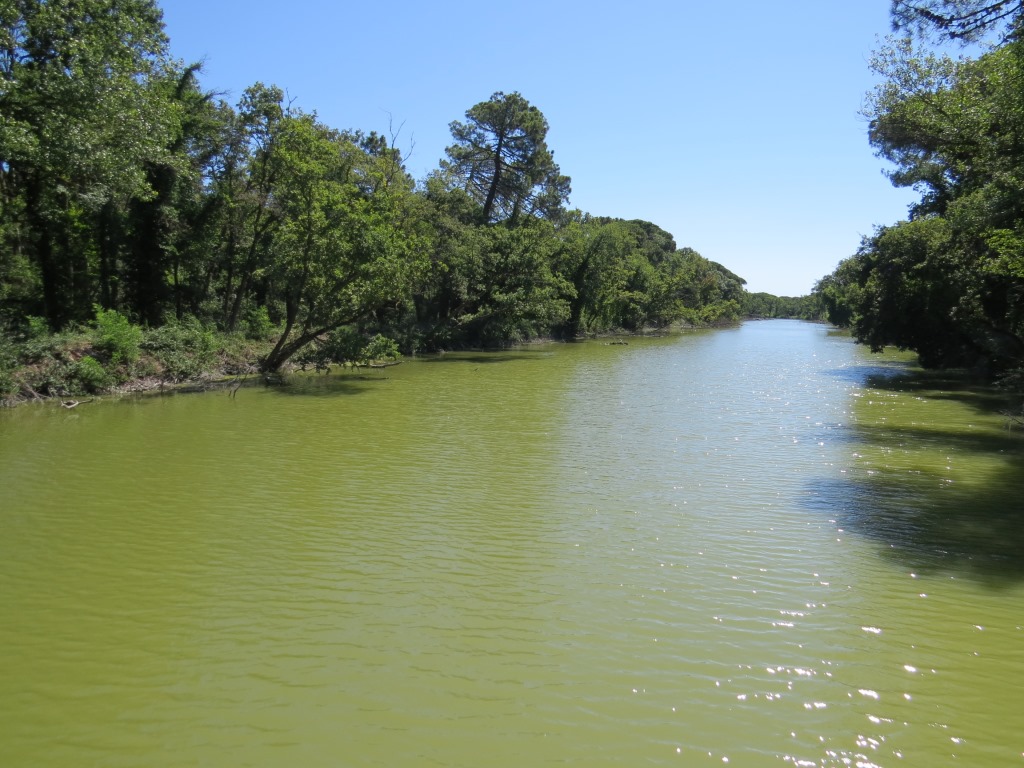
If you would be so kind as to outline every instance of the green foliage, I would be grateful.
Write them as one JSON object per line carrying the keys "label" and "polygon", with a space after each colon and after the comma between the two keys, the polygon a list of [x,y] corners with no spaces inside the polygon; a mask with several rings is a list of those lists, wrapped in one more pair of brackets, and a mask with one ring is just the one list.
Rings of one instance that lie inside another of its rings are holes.
{"label": "green foliage", "polygon": [[322,363],[332,362],[341,363],[360,360],[360,354],[366,343],[365,337],[354,328],[350,326],[345,327],[336,329],[329,334],[325,342],[319,345],[319,355],[313,360]]}
{"label": "green foliage", "polygon": [[379,362],[397,360],[400,356],[400,351],[396,342],[380,334],[376,334],[362,349],[360,353],[360,360],[368,362]]}
{"label": "green foliage", "polygon": [[326,338],[305,348],[299,356],[299,361],[304,367],[312,365],[319,369],[324,368],[333,363],[338,364],[352,363],[359,365],[397,360],[400,356],[400,350],[397,342],[379,333],[368,339],[351,325],[333,330]]}
{"label": "green foliage", "polygon": [[[114,379],[94,357],[84,356],[72,366],[69,379],[72,387],[76,389],[80,388],[87,392],[97,392],[113,385]],[[79,387],[74,387],[75,383]]]}
{"label": "green foliage", "polygon": [[818,284],[815,291],[831,322],[851,326],[857,339],[877,350],[888,344],[917,351],[923,364],[933,366],[969,366],[997,373],[1024,364],[1024,146],[1019,138],[1024,134],[1024,42],[1014,40],[973,60],[935,57],[905,41],[894,43],[876,58],[876,69],[888,78],[868,102],[872,141],[881,156],[896,164],[891,176],[894,184],[914,187],[923,193],[910,221],[883,228],[862,244],[861,250]]}
{"label": "green foliage", "polygon": [[814,295],[795,297],[776,296],[766,293],[745,293],[741,303],[741,311],[746,317],[761,318],[790,318],[795,319],[818,320],[823,318],[824,312],[819,299]]}
{"label": "green foliage", "polygon": [[0,398],[4,398],[16,393],[18,388],[14,375],[19,363],[19,359],[17,349],[12,341],[4,334],[0,332]]}
{"label": "green foliage", "polygon": [[496,91],[488,101],[477,103],[466,112],[466,122],[453,121],[450,126],[455,143],[445,150],[449,160],[442,162],[442,170],[452,185],[465,190],[481,207],[483,221],[507,220],[516,223],[521,215],[539,215],[554,220],[569,193],[570,179],[562,174],[546,144],[548,124],[542,113],[517,92],[506,94]]}
{"label": "green foliage", "polygon": [[140,355],[140,346],[143,335],[142,329],[116,310],[105,310],[96,305],[95,311],[93,344],[95,348],[109,355],[112,364],[116,365],[124,363],[129,365],[136,362]]}
{"label": "green foliage", "polygon": [[30,341],[34,341],[42,339],[50,334],[50,330],[47,322],[44,317],[34,316],[28,316],[26,319],[26,339]]}
{"label": "green foliage", "polygon": [[463,289],[458,315],[452,318],[457,337],[464,343],[475,343],[490,346],[501,345],[538,336],[563,322],[568,315],[568,305],[563,297],[568,287],[560,277],[552,271],[552,252],[556,245],[550,226],[543,222],[534,222],[530,225],[516,228],[494,227],[482,231],[481,249],[472,260],[458,265]]}
{"label": "green foliage", "polygon": [[360,151],[342,136],[318,122],[314,116],[301,114],[284,118],[277,146],[278,181],[275,202],[283,217],[276,239],[273,278],[283,296],[286,309],[285,327],[276,346],[263,362],[264,370],[275,371],[302,347],[332,330],[405,301],[417,279],[426,269],[424,232],[414,223],[407,223],[407,193],[400,188],[367,189],[348,161]]}
{"label": "green foliage", "polygon": [[[83,354],[100,363],[112,381],[153,374],[180,381],[219,363],[243,371],[256,355],[270,372],[302,353],[307,362],[335,359],[358,361],[402,349],[503,345],[528,338],[664,326],[682,319],[705,323],[736,317],[744,282],[725,268],[677,245],[672,235],[650,222],[597,218],[564,209],[570,186],[546,144],[548,125],[542,113],[519,94],[497,92],[450,125],[454,141],[440,167],[419,188],[407,172],[394,135],[334,128],[287,104],[283,88],[255,82],[233,107],[199,85],[200,68],[172,61],[155,0],[0,1],[0,321],[18,332],[17,363],[0,384],[40,393],[59,393],[73,386],[99,387],[102,380]],[[1012,237],[993,234],[991,270],[1014,270],[1018,261]],[[214,344],[206,327],[218,327],[229,334]]]}
{"label": "green foliage", "polygon": [[27,335],[18,347],[19,358],[22,363],[31,364],[45,361],[49,359],[62,359],[67,357],[68,350],[88,347],[90,343],[90,333],[73,328],[56,334],[45,333],[40,335]]}
{"label": "green foliage", "polygon": [[[170,64],[159,9],[153,0],[78,0],[72,3],[28,0],[2,4],[0,32],[4,53],[0,66],[3,84],[0,94],[0,154],[5,199],[0,217],[14,210],[22,227],[12,234],[15,252],[26,253],[38,277],[42,294],[34,301],[55,329],[88,316],[95,284],[92,263],[98,242],[95,226],[103,208],[131,198],[146,199],[154,193],[146,174],[149,163],[163,161],[175,123],[175,113],[153,84]],[[26,303],[16,290],[14,300]]]}
{"label": "green foliage", "polygon": [[266,340],[275,332],[276,327],[270,318],[268,310],[266,306],[260,305],[250,307],[245,314],[243,327],[246,338],[253,340]]}
{"label": "green foliage", "polygon": [[140,347],[156,360],[163,378],[173,381],[179,381],[197,377],[212,367],[215,361],[217,346],[213,332],[203,327],[197,319],[191,317],[179,322],[173,322],[147,332]]}

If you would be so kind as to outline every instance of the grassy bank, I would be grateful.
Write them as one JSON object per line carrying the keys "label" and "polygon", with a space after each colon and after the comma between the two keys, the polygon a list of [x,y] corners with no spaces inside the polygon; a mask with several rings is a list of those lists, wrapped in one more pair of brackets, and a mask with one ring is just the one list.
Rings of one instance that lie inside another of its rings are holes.
{"label": "grassy bank", "polygon": [[256,372],[259,360],[272,348],[273,328],[248,329],[248,333],[223,334],[203,326],[195,319],[172,323],[153,329],[145,329],[133,324],[117,312],[100,310],[92,323],[52,335],[42,322],[32,322],[20,333],[0,336],[0,402],[7,406],[34,400],[77,397],[106,393],[150,390],[191,382],[210,381]]}

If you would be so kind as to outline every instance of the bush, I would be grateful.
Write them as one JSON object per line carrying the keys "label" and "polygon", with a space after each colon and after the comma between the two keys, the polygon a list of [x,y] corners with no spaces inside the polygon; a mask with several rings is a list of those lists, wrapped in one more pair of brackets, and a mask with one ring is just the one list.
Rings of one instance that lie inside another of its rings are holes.
{"label": "bush", "polygon": [[89,334],[83,332],[79,329],[73,328],[63,332],[54,334],[46,332],[35,336],[30,332],[18,348],[19,362],[29,364],[37,362],[44,362],[54,359],[63,359],[67,350],[72,348],[77,349],[87,348],[90,344]]}
{"label": "bush", "polygon": [[394,360],[401,356],[397,342],[378,333],[368,341],[363,335],[350,327],[343,327],[331,332],[325,340],[307,346],[296,359],[303,365],[314,365],[318,368],[334,363],[352,363],[363,365],[373,362]]}
{"label": "bush", "polygon": [[155,358],[163,370],[164,377],[176,381],[196,377],[213,367],[215,362],[216,342],[213,333],[207,329],[196,319],[191,317],[179,322],[175,322],[150,331],[146,334],[140,346]]}
{"label": "bush", "polygon": [[26,338],[29,340],[38,340],[50,335],[50,328],[45,318],[36,316],[30,316],[25,319],[27,324],[26,331]]}
{"label": "bush", "polygon": [[275,332],[276,328],[275,324],[271,320],[267,308],[261,305],[259,306],[250,308],[246,313],[243,320],[243,328],[246,338],[253,340],[265,340]]}
{"label": "bush", "polygon": [[350,327],[342,327],[331,332],[326,341],[319,349],[319,354],[312,357],[320,362],[334,362],[341,363],[358,359],[360,351],[365,345],[364,337]]}
{"label": "bush", "polygon": [[0,335],[0,398],[17,393],[18,387],[13,375],[18,365],[18,358],[17,351],[13,343],[3,335]]}
{"label": "bush", "polygon": [[113,381],[110,375],[97,360],[90,356],[85,356],[72,366],[71,375],[71,380],[78,383],[86,392],[95,392],[106,388],[112,385]]}
{"label": "bush", "polygon": [[364,346],[360,353],[360,361],[363,362],[396,360],[400,355],[398,344],[393,340],[384,336],[381,334],[377,334]]}
{"label": "bush", "polygon": [[95,309],[94,332],[93,344],[95,348],[108,354],[114,365],[124,363],[130,365],[136,362],[140,355],[140,345],[143,334],[142,329],[116,310],[105,310],[97,305]]}

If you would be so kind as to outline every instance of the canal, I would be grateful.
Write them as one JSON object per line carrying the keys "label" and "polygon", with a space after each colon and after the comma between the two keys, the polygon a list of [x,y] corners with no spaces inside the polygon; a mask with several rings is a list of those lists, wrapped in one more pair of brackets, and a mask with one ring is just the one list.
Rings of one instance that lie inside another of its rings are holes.
{"label": "canal", "polygon": [[604,340],[422,358],[380,371],[297,378],[287,387],[92,402],[67,411],[51,403],[0,413],[0,762],[4,766],[696,766],[1024,766],[1024,439],[999,395],[913,370],[906,355],[873,355],[826,326],[787,320],[655,338]]}

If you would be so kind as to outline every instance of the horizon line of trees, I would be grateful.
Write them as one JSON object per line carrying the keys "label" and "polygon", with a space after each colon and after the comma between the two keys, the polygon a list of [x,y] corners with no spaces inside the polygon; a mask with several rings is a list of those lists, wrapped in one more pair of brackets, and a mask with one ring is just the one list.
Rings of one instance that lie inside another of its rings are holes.
{"label": "horizon line of trees", "polygon": [[262,367],[273,372],[309,344],[338,333],[385,334],[407,351],[504,344],[542,335],[569,337],[618,329],[633,331],[682,321],[697,324],[736,320],[746,311],[773,317],[791,306],[748,295],[741,277],[689,248],[678,248],[671,234],[647,221],[595,216],[567,207],[572,180],[561,172],[546,141],[548,125],[542,113],[518,93],[497,92],[449,125],[453,139],[437,169],[419,183],[408,174],[395,135],[336,129],[289,103],[280,88],[255,82],[233,106],[200,85],[200,67],[174,60],[155,0],[18,0],[0,3],[0,328],[10,336],[44,324],[56,332],[112,311],[150,328],[191,319],[226,332],[268,325],[277,329],[276,343]]}
{"label": "horizon line of trees", "polygon": [[[894,185],[914,188],[920,195],[907,220],[881,227],[862,241],[859,250],[816,284],[814,293],[831,323],[851,329],[857,339],[877,350],[890,345],[917,352],[923,366],[972,368],[996,376],[1024,375],[1024,127],[1024,0],[894,0],[891,11],[895,29],[914,35],[890,40],[871,63],[885,81],[870,95],[864,112],[870,121],[869,137],[879,156],[894,165],[889,175]],[[976,42],[986,35],[996,35],[999,41],[976,58],[941,56],[926,45],[929,40]]]}

